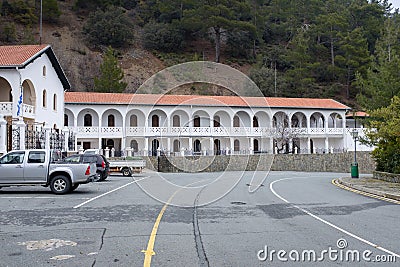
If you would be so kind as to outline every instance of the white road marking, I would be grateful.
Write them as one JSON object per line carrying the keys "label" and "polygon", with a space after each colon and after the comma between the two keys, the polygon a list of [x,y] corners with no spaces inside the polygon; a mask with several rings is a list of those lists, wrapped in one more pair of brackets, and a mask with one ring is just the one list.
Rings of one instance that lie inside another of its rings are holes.
{"label": "white road marking", "polygon": [[99,198],[107,195],[123,188],[132,184],[136,183],[145,179],[149,178],[151,176],[146,176],[141,179],[133,181],[124,185],[107,192],[95,197],[88,200],[80,204],[73,207],[73,209],[76,209]]}
{"label": "white road marking", "polygon": [[[61,199],[64,197],[0,197],[0,199]],[[73,198],[75,199],[79,199],[83,200],[88,199],[90,198]]]}
{"label": "white road marking", "polygon": [[73,258],[76,256],[74,255],[60,255],[52,257],[49,259],[53,260],[57,260],[61,261],[59,260],[64,260],[68,259]]}
{"label": "white road marking", "polygon": [[273,189],[273,185],[278,182],[286,180],[300,179],[298,178],[284,178],[271,182],[270,185],[270,189],[273,194],[284,202],[291,205],[296,208],[317,220],[341,232],[362,242],[377,249],[394,256],[400,258],[400,255],[396,253],[382,247],[376,244],[356,235],[332,223],[325,220],[306,210],[290,202],[281,196]]}

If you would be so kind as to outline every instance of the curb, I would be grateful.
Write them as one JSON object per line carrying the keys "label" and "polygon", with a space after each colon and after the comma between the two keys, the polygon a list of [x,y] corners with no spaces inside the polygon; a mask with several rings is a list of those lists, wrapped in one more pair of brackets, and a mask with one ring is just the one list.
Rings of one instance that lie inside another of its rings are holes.
{"label": "curb", "polygon": [[387,200],[387,201],[391,200],[390,202],[398,204],[400,204],[400,196],[391,194],[377,190],[363,187],[358,185],[354,185],[351,183],[345,182],[341,179],[337,179],[333,179],[332,183],[340,187],[348,190],[351,189],[364,193],[368,194],[367,196],[378,198],[382,200]]}

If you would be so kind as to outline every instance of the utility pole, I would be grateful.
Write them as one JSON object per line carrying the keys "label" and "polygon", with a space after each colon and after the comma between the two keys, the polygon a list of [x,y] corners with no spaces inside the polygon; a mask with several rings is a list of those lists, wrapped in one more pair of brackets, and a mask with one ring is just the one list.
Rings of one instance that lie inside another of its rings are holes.
{"label": "utility pole", "polygon": [[42,44],[42,0],[40,2],[40,22],[39,37],[39,44]]}

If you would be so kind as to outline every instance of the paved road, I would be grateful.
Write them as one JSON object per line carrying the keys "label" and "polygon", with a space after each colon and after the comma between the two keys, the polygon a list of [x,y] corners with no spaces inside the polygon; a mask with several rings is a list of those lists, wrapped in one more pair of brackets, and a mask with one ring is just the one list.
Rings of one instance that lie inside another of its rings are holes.
{"label": "paved road", "polygon": [[[400,254],[400,243],[398,225],[400,214],[400,206],[369,198],[346,191],[331,184],[331,180],[349,174],[320,173],[272,172],[259,190],[249,194],[248,186],[251,182],[252,173],[240,173],[164,174],[162,176],[149,172],[132,178],[113,176],[106,182],[84,185],[69,195],[55,196],[46,188],[37,187],[15,188],[1,188],[0,193],[0,266],[142,266],[149,263],[153,266],[378,266],[374,261],[380,258],[389,260],[390,256]],[[380,266],[398,266],[399,258],[396,263],[379,263]],[[360,255],[360,262],[351,262],[356,255]],[[237,183],[227,194],[220,193],[232,186]],[[169,200],[169,206],[155,199]],[[313,252],[318,262],[313,262]],[[187,186],[178,188],[172,185]],[[218,199],[207,205],[212,199]],[[195,208],[194,203],[201,205]]]}

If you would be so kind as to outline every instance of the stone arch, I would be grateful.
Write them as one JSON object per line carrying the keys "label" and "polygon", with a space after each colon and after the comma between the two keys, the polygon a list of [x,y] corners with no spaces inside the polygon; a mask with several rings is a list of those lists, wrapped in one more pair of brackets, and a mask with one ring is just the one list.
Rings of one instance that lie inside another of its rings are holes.
{"label": "stone arch", "polygon": [[306,115],[302,112],[297,112],[293,114],[290,119],[291,123],[291,127],[294,128],[306,128],[307,126],[307,119]]}
{"label": "stone arch", "polygon": [[144,113],[140,110],[136,109],[132,109],[130,110],[129,110],[126,116],[126,125],[129,127],[144,127],[145,125],[146,117]]}
{"label": "stone arch", "polygon": [[[239,111],[235,113],[234,120],[234,125],[238,125],[238,122],[239,122],[239,126],[232,126],[235,127],[251,127],[252,122],[251,117],[248,112],[243,111]],[[240,120],[238,121],[236,120]]]}
{"label": "stone arch", "polygon": [[198,110],[193,113],[192,121],[193,119],[193,126],[196,127],[210,127],[210,114],[207,112],[203,110]]}
{"label": "stone arch", "polygon": [[164,111],[159,109],[154,109],[156,110],[151,111],[149,115],[148,116],[148,123],[149,127],[167,127],[168,125],[167,123],[168,119],[167,115]]}
{"label": "stone arch", "polygon": [[0,102],[12,102],[13,100],[12,92],[12,88],[9,82],[4,78],[0,77]]}
{"label": "stone arch", "polygon": [[23,103],[28,105],[35,106],[36,106],[36,95],[35,88],[32,82],[28,79],[26,80],[24,80],[22,84],[23,92]]}
{"label": "stone arch", "polygon": [[77,120],[77,126],[81,126],[80,127],[84,126],[84,121],[85,115],[90,115],[92,118],[92,126],[87,126],[85,127],[99,126],[99,115],[96,110],[89,108],[85,108],[78,113]]}
{"label": "stone arch", "polygon": [[[105,127],[122,127],[123,118],[121,112],[116,109],[108,109],[104,111],[102,115],[102,126]],[[109,126],[110,118],[110,116],[114,116],[114,126]]]}
{"label": "stone arch", "polygon": [[171,120],[170,125],[173,127],[182,127],[189,126],[190,117],[188,113],[186,111],[179,109],[172,111],[171,115]]}
{"label": "stone arch", "polygon": [[310,117],[310,128],[324,128],[325,126],[325,118],[323,114],[319,112],[314,112]]}
{"label": "stone arch", "polygon": [[221,110],[219,111],[218,111],[213,115],[214,127],[231,127],[232,121],[232,119],[228,112]]}
{"label": "stone arch", "polygon": [[[64,126],[68,126],[70,127],[74,126],[74,115],[72,111],[66,108],[64,110]],[[65,117],[66,116],[68,117]]]}
{"label": "stone arch", "polygon": [[254,117],[256,117],[258,121],[258,127],[270,127],[270,122],[271,124],[270,117],[267,112],[261,111],[259,111],[255,113]]}
{"label": "stone arch", "polygon": [[273,115],[272,124],[273,122],[273,127],[278,128],[282,128],[280,127],[287,128],[289,127],[289,119],[288,115],[284,112],[282,111],[278,111]]}
{"label": "stone arch", "polygon": [[343,126],[343,117],[338,113],[334,112],[330,114],[328,118],[328,128],[342,128]]}

